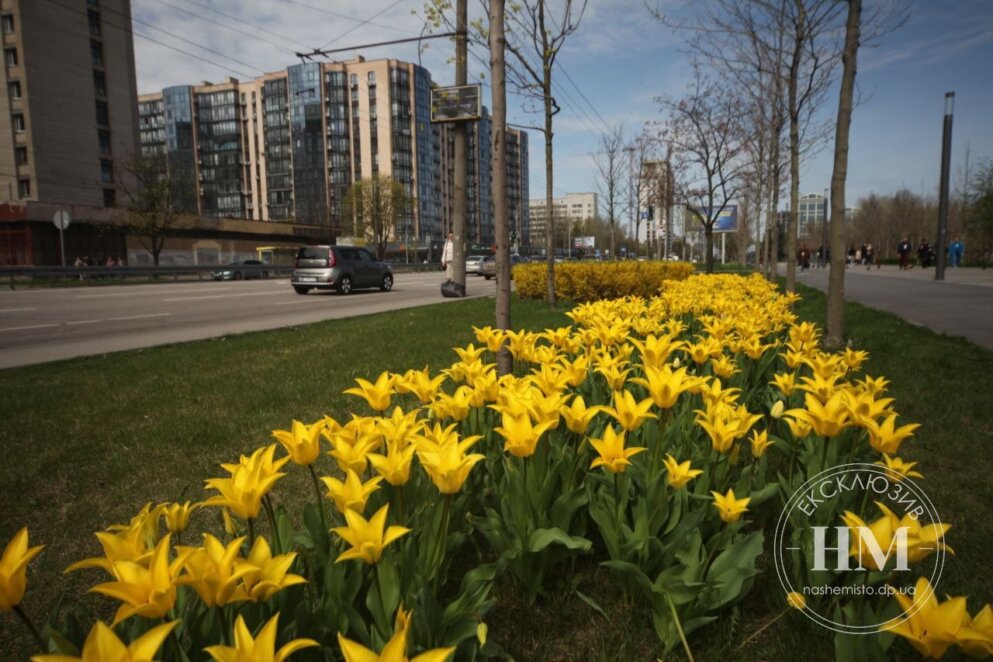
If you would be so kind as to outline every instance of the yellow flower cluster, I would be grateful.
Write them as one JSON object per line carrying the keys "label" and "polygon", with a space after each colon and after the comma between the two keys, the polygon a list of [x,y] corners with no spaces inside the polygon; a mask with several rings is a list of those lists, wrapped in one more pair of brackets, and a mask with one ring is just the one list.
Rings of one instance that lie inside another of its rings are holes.
{"label": "yellow flower cluster", "polygon": [[[685,280],[693,271],[693,266],[689,263],[620,261],[616,262],[584,262],[555,264],[555,291],[557,297],[576,302],[586,302],[632,296],[648,298],[656,295],[666,281]],[[547,295],[547,266],[541,262],[514,266],[513,273],[517,294],[524,298],[541,299]]]}

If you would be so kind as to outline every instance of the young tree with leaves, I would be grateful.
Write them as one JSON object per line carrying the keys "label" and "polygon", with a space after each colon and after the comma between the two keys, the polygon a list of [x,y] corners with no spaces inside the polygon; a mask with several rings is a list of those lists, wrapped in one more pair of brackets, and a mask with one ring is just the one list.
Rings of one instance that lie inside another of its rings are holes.
{"label": "young tree with leaves", "polygon": [[176,229],[193,224],[196,218],[195,185],[191,170],[182,168],[171,162],[167,155],[163,154],[137,155],[124,165],[118,183],[127,201],[125,223],[129,235],[137,238],[142,245],[152,256],[153,264],[157,266],[167,237]]}
{"label": "young tree with leaves", "polygon": [[404,218],[412,213],[412,202],[403,185],[391,177],[383,175],[375,175],[351,185],[344,201],[344,217],[352,223],[354,236],[364,237],[374,243],[378,260],[384,259],[387,243],[394,238]]}

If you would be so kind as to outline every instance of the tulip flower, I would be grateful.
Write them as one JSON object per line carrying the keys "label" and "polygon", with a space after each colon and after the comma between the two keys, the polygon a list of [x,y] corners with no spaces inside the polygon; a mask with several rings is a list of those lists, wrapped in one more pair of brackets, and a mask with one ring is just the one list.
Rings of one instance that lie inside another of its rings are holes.
{"label": "tulip flower", "polygon": [[389,444],[395,445],[397,449],[402,450],[408,447],[412,442],[413,438],[423,427],[424,423],[419,418],[420,413],[417,409],[406,414],[397,406],[389,417],[376,418],[376,432]]}
{"label": "tulip flower", "polygon": [[591,464],[590,469],[602,466],[612,473],[623,473],[631,463],[629,458],[648,449],[643,447],[624,448],[625,436],[624,432],[615,433],[613,427],[608,425],[605,429],[603,437],[599,439],[590,439],[590,443],[599,455]]}
{"label": "tulip flower", "polygon": [[967,617],[956,641],[957,646],[967,655],[974,658],[981,658],[993,656],[993,606],[987,604],[973,617]]}
{"label": "tulip flower", "polygon": [[110,627],[99,621],[94,626],[87,636],[82,648],[80,657],[52,654],[35,655],[31,657],[32,662],[135,662],[153,659],[170,633],[180,621],[176,620],[155,626],[128,644],[121,641]]}
{"label": "tulip flower", "polygon": [[789,397],[796,387],[795,382],[795,373],[779,373],[773,376],[773,381],[769,383],[776,387],[784,396]]}
{"label": "tulip flower", "polygon": [[246,560],[236,560],[235,564],[239,572],[247,567],[250,571],[242,575],[242,584],[252,600],[259,601],[266,601],[275,593],[289,586],[304,583],[308,581],[301,576],[288,572],[298,554],[294,552],[273,557],[268,543],[263,537],[258,536]]}
{"label": "tulip flower", "polygon": [[273,430],[272,434],[287,451],[291,460],[296,464],[305,466],[313,464],[320,455],[320,439],[321,433],[327,426],[323,419],[309,426],[296,420],[292,421],[291,430]]}
{"label": "tulip flower", "polygon": [[724,351],[720,341],[711,337],[700,340],[699,342],[688,344],[684,348],[689,358],[699,365],[706,363],[709,359],[717,357]]}
{"label": "tulip flower", "polygon": [[386,523],[389,505],[384,505],[368,521],[354,510],[348,510],[344,513],[348,526],[333,528],[332,531],[353,547],[338,555],[336,563],[348,560],[359,559],[368,564],[374,564],[378,562],[385,547],[411,531],[407,527],[395,526],[386,527]]}
{"label": "tulip flower", "polygon": [[921,473],[913,469],[917,463],[915,462],[904,462],[901,458],[884,454],[883,455],[884,461],[874,463],[878,465],[886,467],[886,473],[890,480],[898,482],[906,478],[924,478]]}
{"label": "tulip flower", "polygon": [[489,326],[478,328],[474,326],[472,328],[478,341],[484,344],[491,353],[495,353],[499,351],[504,341],[505,332],[500,329],[494,329]]}
{"label": "tulip flower", "polygon": [[562,360],[560,364],[562,372],[567,378],[567,382],[570,386],[575,388],[581,385],[587,378],[591,363],[590,357],[586,355],[575,357],[572,361]]}
{"label": "tulip flower", "polygon": [[722,495],[715,491],[711,491],[714,501],[713,505],[718,510],[721,520],[728,524],[736,522],[740,519],[741,515],[748,510],[747,505],[750,501],[750,497],[740,499],[736,499],[733,489],[729,489],[726,495]]}
{"label": "tulip flower", "polygon": [[177,579],[189,552],[179,551],[178,557],[170,563],[170,535],[161,539],[154,549],[147,566],[129,561],[118,561],[113,564],[112,571],[116,581],[98,584],[89,590],[120,600],[122,604],[116,613],[112,627],[132,616],[136,615],[148,618],[163,618],[175,604]]}
{"label": "tulip flower", "polygon": [[502,415],[502,427],[496,427],[493,431],[505,438],[504,450],[517,457],[524,458],[532,456],[542,435],[551,427],[551,423],[546,421],[536,425],[532,423],[530,415],[525,412],[517,414],[505,411]]}
{"label": "tulip flower", "polygon": [[912,599],[896,590],[893,595],[905,614],[886,624],[885,629],[908,640],[915,650],[923,656],[935,659],[942,657],[949,647],[961,639],[967,640],[978,638],[972,629],[963,627],[969,619],[965,597],[951,597],[943,603],[939,603],[927,578],[922,577],[917,580]]}
{"label": "tulip flower", "polygon": [[599,412],[603,411],[603,407],[599,406],[595,406],[587,408],[583,396],[577,394],[573,399],[571,405],[567,406],[563,405],[560,411],[561,416],[565,419],[566,425],[569,430],[577,434],[585,434],[590,422]]}
{"label": "tulip flower", "polygon": [[364,432],[354,431],[355,435],[346,433],[344,429],[339,433],[331,436],[332,450],[327,453],[334,458],[342,472],[353,471],[359,475],[364,474],[368,466],[368,454],[380,446],[380,437],[373,432],[374,428]]}
{"label": "tulip flower", "polygon": [[238,615],[234,629],[234,646],[219,645],[207,647],[205,651],[217,662],[282,662],[294,652],[306,648],[320,646],[317,641],[307,638],[294,639],[276,650],[279,614],[277,612],[260,630],[257,637],[253,638],[251,632],[246,625],[242,615]]}
{"label": "tulip flower", "polygon": [[868,429],[870,446],[878,452],[895,455],[903,441],[912,436],[914,431],[921,425],[915,423],[896,427],[897,414],[891,414],[884,419],[882,423],[870,420],[865,422],[867,431]]}
{"label": "tulip flower", "polygon": [[[346,638],[342,634],[338,633],[338,640],[345,662],[407,662],[408,658],[406,651],[411,612],[404,612],[402,606],[398,608],[396,617],[394,634],[379,654],[362,645]],[[410,662],[445,662],[455,650],[454,646],[429,650],[410,659]]]}
{"label": "tulip flower", "polygon": [[[850,538],[851,542],[850,555],[856,558],[862,566],[875,570],[881,570],[896,545],[901,539],[899,532],[903,530],[902,538],[906,543],[905,554],[908,563],[914,563],[925,558],[937,550],[954,551],[943,542],[944,534],[950,529],[951,525],[938,522],[929,524],[923,524],[909,513],[900,518],[882,502],[874,502],[883,514],[880,518],[868,524],[853,512],[847,511],[840,517],[851,530]],[[884,554],[883,563],[879,563],[873,552],[880,552]],[[867,537],[874,538],[870,542]]]}
{"label": "tulip flower", "polygon": [[649,411],[653,403],[651,399],[647,399],[637,402],[630,391],[615,391],[613,395],[613,407],[604,407],[603,411],[615,418],[626,431],[635,431],[645,420],[658,417]]}
{"label": "tulip flower", "polygon": [[789,592],[786,597],[788,606],[801,611],[806,608],[806,600],[803,594],[798,592]]}
{"label": "tulip flower", "polygon": [[469,364],[481,359],[483,354],[486,350],[486,347],[476,348],[471,342],[467,347],[463,348],[455,347],[453,349],[463,363]]}
{"label": "tulip flower", "polygon": [[186,547],[177,547],[177,551],[184,555],[184,564],[185,574],[178,578],[178,584],[191,586],[197,593],[207,607],[221,607],[227,604],[249,600],[250,596],[242,583],[242,579],[253,571],[253,567],[239,562],[238,554],[245,537],[236,538],[226,546],[210,534],[204,534],[204,545],[198,548]]}
{"label": "tulip flower", "polygon": [[403,486],[409,481],[410,469],[416,448],[412,443],[404,448],[397,442],[389,442],[387,446],[387,454],[369,454],[368,460],[383,479],[393,486]]}
{"label": "tulip flower", "polygon": [[855,389],[844,390],[851,416],[854,423],[863,427],[868,427],[870,421],[875,421],[895,412],[890,409],[890,404],[894,402],[894,398],[878,398],[873,394]]}
{"label": "tulip flower", "polygon": [[805,359],[804,363],[810,367],[816,378],[827,379],[842,375],[846,369],[840,356],[818,351],[814,351]]}
{"label": "tulip flower", "polygon": [[714,374],[726,379],[728,379],[739,372],[734,361],[725,355],[722,354],[721,356],[711,359],[711,364]]}
{"label": "tulip flower", "polygon": [[763,456],[768,447],[773,445],[773,442],[769,441],[767,430],[758,431],[753,429],[750,439],[752,456],[757,459]]}
{"label": "tulip flower", "polygon": [[213,478],[206,481],[206,487],[219,491],[220,495],[211,497],[204,501],[202,505],[226,507],[237,516],[247,520],[257,517],[262,503],[262,498],[267,494],[278,479],[286,475],[278,470],[289,461],[289,457],[273,460],[276,447],[274,444],[264,448],[257,449],[250,457],[242,456],[239,464],[221,464],[231,474],[231,478]]}
{"label": "tulip flower", "polygon": [[460,491],[472,467],[486,457],[481,454],[466,454],[466,451],[482,437],[476,434],[459,441],[453,425],[443,430],[436,424],[434,431],[422,437],[418,447],[417,455],[422,465],[441,494],[454,494]]}
{"label": "tulip flower", "polygon": [[810,426],[816,434],[825,437],[835,437],[850,425],[850,416],[846,399],[843,393],[839,391],[833,394],[827,401],[822,403],[817,397],[810,393],[805,394],[805,408],[791,409],[785,412],[785,416],[804,422]]}
{"label": "tulip flower", "polygon": [[18,531],[5,548],[3,554],[0,558],[0,612],[8,612],[13,610],[23,598],[26,588],[27,579],[26,574],[28,565],[42,550],[44,546],[29,547],[29,534],[26,526]]}
{"label": "tulip flower", "polygon": [[861,350],[855,350],[851,348],[846,348],[841,355],[841,359],[848,371],[853,372],[858,371],[862,365],[868,358],[868,352]]}
{"label": "tulip flower", "polygon": [[385,371],[380,374],[375,383],[361,378],[356,379],[358,386],[344,390],[343,394],[354,395],[365,400],[374,411],[381,412],[385,410],[390,406],[391,396],[393,392],[394,376]]}
{"label": "tulip flower", "polygon": [[394,385],[397,393],[411,393],[423,404],[430,402],[435,396],[447,377],[443,374],[432,378],[427,367],[422,370],[409,370],[401,377],[396,380]]}
{"label": "tulip flower", "polygon": [[663,462],[667,471],[666,483],[675,489],[679,489],[685,486],[691,480],[702,474],[704,470],[696,469],[692,469],[690,459],[680,463],[669,453]]}
{"label": "tulip flower", "polygon": [[858,391],[869,394],[876,397],[885,393],[887,387],[891,382],[883,377],[875,378],[867,375],[864,379],[856,381],[855,384]]}
{"label": "tulip flower", "polygon": [[558,392],[548,395],[539,391],[533,393],[529,403],[529,412],[536,424],[548,424],[548,429],[556,429],[559,424],[561,416],[561,411],[567,399],[567,395]]}
{"label": "tulip flower", "polygon": [[603,376],[609,387],[614,391],[618,391],[622,389],[631,370],[628,368],[624,368],[622,364],[614,362],[603,363],[594,370]]}
{"label": "tulip flower", "polygon": [[437,418],[444,419],[449,419],[457,421],[462,421],[468,416],[470,409],[470,401],[472,390],[465,386],[461,386],[451,395],[443,393],[438,393],[434,401],[428,405],[429,409],[433,412]]}
{"label": "tulip flower", "polygon": [[685,367],[673,370],[667,364],[657,368],[650,365],[644,365],[645,378],[634,378],[630,381],[646,387],[651,398],[656,406],[663,409],[668,409],[673,407],[682,393],[689,391],[699,382],[698,378],[688,375]]}
{"label": "tulip flower", "polygon": [[673,351],[681,349],[685,346],[682,341],[676,340],[674,335],[668,334],[660,336],[649,335],[642,341],[633,338],[629,341],[639,350],[642,364],[646,367],[661,368]]}
{"label": "tulip flower", "polygon": [[320,479],[328,489],[328,496],[334,501],[336,508],[340,513],[345,514],[351,510],[362,513],[370,495],[379,488],[379,483],[384,479],[380,476],[374,477],[364,483],[353,470],[349,469],[346,472],[346,479],[342,481],[333,477],[321,477]]}
{"label": "tulip flower", "polygon": [[202,505],[198,503],[191,504],[190,500],[183,503],[162,504],[162,515],[166,523],[167,529],[173,533],[181,533],[186,529],[191,512]]}
{"label": "tulip flower", "polygon": [[783,400],[779,400],[774,403],[770,409],[770,416],[774,419],[780,419],[783,415],[785,411],[785,406]]}

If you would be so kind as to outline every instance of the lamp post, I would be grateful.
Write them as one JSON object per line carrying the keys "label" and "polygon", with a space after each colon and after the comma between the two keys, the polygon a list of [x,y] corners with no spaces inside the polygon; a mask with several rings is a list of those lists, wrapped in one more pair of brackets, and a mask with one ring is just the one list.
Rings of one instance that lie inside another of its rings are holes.
{"label": "lamp post", "polygon": [[944,115],[939,198],[938,231],[936,246],[936,265],[935,280],[944,280],[946,257],[946,244],[949,186],[949,180],[952,125],[954,102],[954,92],[948,92],[945,96],[945,110]]}

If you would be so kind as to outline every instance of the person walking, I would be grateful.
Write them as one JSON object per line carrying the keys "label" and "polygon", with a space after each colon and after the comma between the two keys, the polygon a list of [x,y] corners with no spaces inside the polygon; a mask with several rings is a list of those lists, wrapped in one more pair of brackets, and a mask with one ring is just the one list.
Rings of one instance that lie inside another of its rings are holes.
{"label": "person walking", "polygon": [[454,255],[454,237],[453,232],[449,232],[446,242],[444,246],[441,259],[442,267],[446,273],[446,284],[452,282],[454,279],[454,267],[453,263]]}
{"label": "person walking", "polygon": [[870,272],[875,258],[874,249],[871,243],[866,245],[864,256],[865,263],[867,268]]}
{"label": "person walking", "polygon": [[950,244],[948,252],[950,265],[954,268],[957,268],[962,262],[964,251],[964,245],[957,235],[952,244]]}
{"label": "person walking", "polygon": [[900,262],[900,269],[905,270],[910,268],[910,255],[912,247],[907,237],[905,236],[898,245],[898,251]]}

